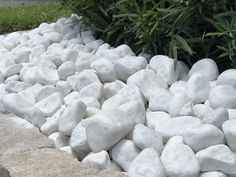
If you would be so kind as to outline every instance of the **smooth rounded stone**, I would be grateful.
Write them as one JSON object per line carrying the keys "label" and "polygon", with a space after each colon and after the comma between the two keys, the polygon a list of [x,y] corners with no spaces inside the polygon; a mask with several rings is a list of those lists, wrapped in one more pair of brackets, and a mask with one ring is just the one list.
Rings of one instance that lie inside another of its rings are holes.
{"label": "smooth rounded stone", "polygon": [[40,128],[45,122],[46,121],[44,113],[39,110],[38,108],[34,107],[29,107],[29,108],[25,110],[25,112],[24,119],[28,121],[36,127]]}
{"label": "smooth rounded stone", "polygon": [[173,97],[173,95],[169,90],[163,89],[156,89],[155,92],[154,91],[150,97],[149,102],[149,109],[152,111],[163,111],[168,112],[170,103]]}
{"label": "smooth rounded stone", "polygon": [[112,49],[104,49],[101,53],[99,57],[101,58],[105,58],[112,62],[112,64],[116,64],[114,63],[121,58],[121,57],[118,52],[117,52],[115,48],[110,48]]}
{"label": "smooth rounded stone", "polygon": [[72,89],[76,91],[79,91],[86,86],[90,85],[88,84],[96,83],[100,83],[100,81],[95,71],[93,70],[83,70],[83,71],[76,75],[71,76],[67,78],[67,82],[71,85]]}
{"label": "smooth rounded stone", "polygon": [[140,123],[143,124],[145,123],[145,109],[144,104],[137,101],[130,101],[128,102],[123,104],[118,107],[118,109],[122,110],[133,123],[135,125]]}
{"label": "smooth rounded stone", "polygon": [[57,66],[51,61],[45,58],[40,57],[40,58],[35,57],[30,59],[30,63],[34,64],[40,67],[41,67],[45,68],[44,67],[49,69],[56,70],[57,68]]}
{"label": "smooth rounded stone", "polygon": [[94,97],[84,97],[80,99],[86,106],[87,107],[94,107],[100,109],[100,104],[98,100]]}
{"label": "smooth rounded stone", "polygon": [[8,66],[4,72],[3,73],[4,77],[6,78],[13,75],[18,74],[19,74],[23,66],[20,64],[14,64],[9,66]]}
{"label": "smooth rounded stone", "polygon": [[44,116],[51,116],[60,108],[63,103],[63,97],[61,93],[57,92],[49,96],[36,103],[35,106],[36,107],[46,115]]}
{"label": "smooth rounded stone", "polygon": [[58,126],[58,130],[63,134],[70,136],[73,130],[78,123],[84,118],[86,111],[86,106],[82,101],[76,100],[74,101],[66,107],[60,118]]}
{"label": "smooth rounded stone", "polygon": [[18,81],[10,81],[6,83],[5,90],[6,91],[10,93],[17,93],[26,89],[30,87],[31,87],[31,85],[27,83]]}
{"label": "smooth rounded stone", "polygon": [[45,120],[47,121],[40,127],[40,131],[44,134],[48,136],[53,133],[58,131],[58,126],[59,120],[65,108],[65,106],[61,106],[60,110],[59,108],[58,111],[55,113],[54,113],[52,117],[49,117]]}
{"label": "smooth rounded stone", "polygon": [[92,49],[96,51],[99,47],[100,46],[104,43],[104,41],[100,39],[98,39],[96,40],[88,43],[87,42],[85,46]]}
{"label": "smooth rounded stone", "polygon": [[59,149],[62,151],[64,151],[72,155],[72,151],[70,146],[66,146]]}
{"label": "smooth rounded stone", "polygon": [[117,78],[116,71],[114,67],[113,68],[113,64],[106,59],[99,59],[95,61],[91,64],[91,68],[97,71],[97,74],[101,82],[105,83],[106,82],[111,82],[116,80]]}
{"label": "smooth rounded stone", "polygon": [[140,152],[140,149],[137,147],[135,145],[133,141],[126,139],[124,139],[120,141],[114,146],[112,148],[110,151],[110,154],[113,161],[115,162],[122,168],[127,172],[129,169],[130,165],[135,158],[137,157]]}
{"label": "smooth rounded stone", "polygon": [[202,119],[202,123],[211,124],[219,128],[221,128],[222,124],[229,119],[228,111],[224,108],[217,108],[217,109],[210,111],[205,114]]}
{"label": "smooth rounded stone", "polygon": [[79,54],[78,51],[77,51],[73,49],[66,49],[64,50],[63,50],[61,58],[61,60],[63,63],[67,61],[71,61],[76,62],[77,59]]}
{"label": "smooth rounded stone", "polygon": [[35,46],[43,44],[41,45],[43,45],[47,48],[50,44],[50,41],[46,38],[38,34],[34,35],[30,40],[28,40],[26,44],[30,47],[31,47],[31,48]]}
{"label": "smooth rounded stone", "polygon": [[43,45],[39,45],[34,47],[31,49],[30,57],[32,58],[35,57],[39,57],[40,55],[46,51],[46,47]]}
{"label": "smooth rounded stone", "polygon": [[92,53],[90,53],[80,52],[78,57],[75,63],[76,67],[76,71],[79,72],[84,71],[82,70],[90,69],[90,67],[91,63],[92,63],[98,59],[99,58]]}
{"label": "smooth rounded stone", "polygon": [[84,119],[89,118],[98,113],[102,111],[99,107],[99,109],[95,107],[87,107],[87,109]]}
{"label": "smooth rounded stone", "polygon": [[126,82],[129,77],[136,72],[146,68],[147,64],[147,62],[145,58],[143,57],[130,56],[126,56],[118,60],[117,61],[114,66],[115,69],[117,74],[118,79],[123,81]]}
{"label": "smooth rounded stone", "polygon": [[156,150],[158,153],[159,154],[161,153],[163,146],[163,142],[162,138],[160,134],[154,130],[145,126],[142,124],[137,124],[134,129],[132,133],[132,139],[136,146],[143,150],[150,147]]}
{"label": "smooth rounded stone", "polygon": [[146,148],[136,157],[130,165],[128,172],[128,176],[131,177],[167,177],[166,171],[165,170],[160,160],[160,158],[157,152],[152,148]]}
{"label": "smooth rounded stone", "polygon": [[56,87],[49,85],[45,86],[42,86],[39,88],[35,90],[35,95],[34,93],[35,101],[38,102],[46,98],[55,93],[58,93]]}
{"label": "smooth rounded stone", "polygon": [[58,33],[56,32],[48,32],[50,33],[45,33],[43,36],[47,38],[51,43],[57,43],[61,41],[62,40],[62,36]]}
{"label": "smooth rounded stone", "polygon": [[18,32],[15,32],[11,33],[4,38],[1,42],[2,45],[9,50],[11,50],[17,46],[19,38],[21,37],[21,34]]}
{"label": "smooth rounded stone", "polygon": [[211,107],[214,108],[222,107],[227,109],[236,108],[236,90],[230,86],[222,85],[218,85],[220,86],[217,86],[212,89],[211,90],[209,94],[209,102]]}
{"label": "smooth rounded stone", "polygon": [[217,80],[217,85],[227,85],[232,87],[236,89],[236,77],[235,79],[236,73],[236,69],[229,69],[225,71],[220,74]]}
{"label": "smooth rounded stone", "polygon": [[20,79],[19,75],[16,74],[16,75],[11,76],[6,79],[5,82],[6,83],[10,82],[11,81],[19,81]]}
{"label": "smooth rounded stone", "polygon": [[66,47],[67,48],[69,48],[74,45],[79,44],[83,44],[83,42],[81,38],[73,38],[69,40],[68,41]]}
{"label": "smooth rounded stone", "polygon": [[199,73],[192,74],[186,85],[185,93],[190,100],[194,103],[197,104],[202,103],[206,101],[208,97],[210,89],[210,85],[208,79],[203,75]]}
{"label": "smooth rounded stone", "polygon": [[181,93],[185,91],[186,85],[187,82],[185,81],[175,81],[170,87],[169,89],[172,94]]}
{"label": "smooth rounded stone", "polygon": [[221,172],[217,171],[213,171],[209,172],[204,172],[199,175],[199,177],[227,177],[227,175]]}
{"label": "smooth rounded stone", "polygon": [[228,109],[228,113],[229,119],[236,119],[236,109]]}
{"label": "smooth rounded stone", "polygon": [[82,161],[82,163],[86,163],[91,165],[94,166],[100,170],[104,170],[105,169],[109,166],[110,162],[110,158],[108,153],[105,151],[101,151],[97,153],[91,153],[86,156]]}
{"label": "smooth rounded stone", "polygon": [[64,96],[68,95],[72,90],[72,89],[68,82],[66,81],[58,81],[56,84],[57,91],[59,92]]}
{"label": "smooth rounded stone", "polygon": [[121,56],[119,57],[131,56],[135,56],[135,54],[129,46],[125,44],[123,44],[115,48],[115,51]]}
{"label": "smooth rounded stone", "polygon": [[196,156],[200,164],[200,170],[203,171],[222,171],[222,172],[231,174],[235,173],[236,169],[235,170],[236,160],[234,154],[226,145],[221,144],[217,145],[211,146],[196,153]]}
{"label": "smooth rounded stone", "polygon": [[[180,71],[179,64],[178,66],[174,59],[169,58],[168,56],[162,55],[157,55],[153,57],[152,57],[150,61],[149,66],[152,70],[162,77],[168,85],[170,85],[178,79]],[[176,63],[177,67],[175,67],[175,65]]]}
{"label": "smooth rounded stone", "polygon": [[73,131],[71,135],[69,144],[71,148],[73,155],[77,157],[80,161],[81,160],[87,155],[91,152],[91,150],[88,144],[86,132],[86,128],[84,127],[83,122],[78,123],[80,124],[75,125],[77,126],[73,129]]}
{"label": "smooth rounded stone", "polygon": [[210,85],[211,89],[217,85],[217,84],[216,80],[208,82],[210,83]]}
{"label": "smooth rounded stone", "polygon": [[69,137],[60,133],[61,132],[56,132],[48,136],[48,138],[53,140],[56,148],[59,149],[63,147],[68,146],[69,142]]}
{"label": "smooth rounded stone", "polygon": [[168,141],[163,150],[161,156],[161,161],[167,173],[167,176],[174,177],[197,177],[200,171],[200,165],[192,149],[188,146],[183,143],[183,138],[180,136],[174,136]]}
{"label": "smooth rounded stone", "polygon": [[103,103],[101,108],[103,109],[101,110],[110,110],[115,109],[122,105],[123,104],[124,104],[130,101],[125,97],[121,95],[117,94],[113,96],[108,99]]}
{"label": "smooth rounded stone", "polygon": [[180,70],[179,76],[178,80],[181,81],[187,81],[188,79],[188,74],[190,69],[189,68],[183,61],[178,61],[177,64],[179,66]]}
{"label": "smooth rounded stone", "polygon": [[93,97],[99,100],[101,97],[102,99],[103,87],[102,83],[98,82],[96,82],[91,84],[90,84],[84,87],[80,90],[80,94],[81,98],[84,97]]}
{"label": "smooth rounded stone", "polygon": [[59,77],[57,73],[57,70],[50,69],[45,67],[46,68],[42,68],[37,66],[30,66],[32,67],[27,67],[22,69],[20,75],[20,79],[25,82],[32,84],[32,85],[38,83],[44,85],[56,85],[56,83],[59,79]]}
{"label": "smooth rounded stone", "polygon": [[133,84],[137,86],[142,94],[143,94],[147,101],[151,96],[154,91],[155,92],[156,89],[161,88],[167,88],[167,84],[160,75],[157,74],[152,71],[153,70],[147,69],[143,69],[130,76],[127,81],[127,84]]}
{"label": "smooth rounded stone", "polygon": [[230,120],[229,120],[223,123],[222,128],[222,129],[224,133],[227,144],[233,151],[236,151],[236,129],[235,131],[236,120],[234,119]]}
{"label": "smooth rounded stone", "polygon": [[68,77],[74,74],[75,72],[75,65],[73,61],[68,61],[66,62],[61,65],[60,66],[58,69],[58,74],[60,79],[62,80],[66,80],[67,78]]}
{"label": "smooth rounded stone", "polygon": [[180,110],[179,113],[180,116],[193,116],[194,115],[193,110],[193,103],[192,102],[188,102],[184,105],[183,106]]}
{"label": "smooth rounded stone", "polygon": [[[186,112],[183,110],[186,110],[186,107],[183,106],[185,106],[189,107],[190,104],[191,106],[191,101],[186,95],[184,92],[179,92],[181,93],[177,93],[173,96],[171,101],[170,102],[169,107],[169,111],[168,111],[170,115],[170,116],[174,117],[179,116],[181,116],[181,112]],[[182,107],[184,109],[181,111]],[[192,115],[192,112],[190,112],[191,114],[189,115]]]}
{"label": "smooth rounded stone", "polygon": [[157,112],[146,112],[146,123],[145,123],[148,128],[155,129],[155,127],[163,121],[165,121],[171,118],[171,117],[168,113],[160,111],[155,111]]}
{"label": "smooth rounded stone", "polygon": [[195,116],[201,119],[208,113],[214,110],[211,108],[211,107],[204,104],[197,104],[193,106],[193,112]]}
{"label": "smooth rounded stone", "polygon": [[106,100],[107,99],[113,96],[126,85],[126,84],[121,81],[117,80],[116,81],[108,83],[105,83],[103,86],[103,96]]}
{"label": "smooth rounded stone", "polygon": [[109,149],[115,144],[123,138],[132,130],[133,126],[133,122],[129,119],[127,117],[125,113],[119,110],[113,109],[115,110],[104,110],[99,113],[88,119],[85,120],[89,120],[88,121],[86,125],[86,131],[88,142],[89,145],[93,152],[98,152],[102,150],[107,150]]}
{"label": "smooth rounded stone", "polygon": [[81,99],[80,98],[80,93],[78,91],[74,91],[70,93],[64,97],[64,101],[65,105],[68,105],[75,100]]}
{"label": "smooth rounded stone", "polygon": [[85,37],[81,36],[84,43],[86,46],[89,42],[90,43],[96,40],[97,39],[93,36],[92,35],[88,36],[83,36]]}
{"label": "smooth rounded stone", "polygon": [[20,95],[13,93],[9,94],[3,95],[2,99],[2,103],[6,111],[7,112],[12,113],[22,118],[24,117],[25,113],[26,110],[31,106],[27,100],[28,99]]}
{"label": "smooth rounded stone", "polygon": [[189,72],[189,79],[193,74],[198,73],[199,73],[206,77],[209,81],[216,80],[219,75],[219,71],[217,66],[214,60],[207,58],[203,59],[202,59],[195,63],[192,67]]}
{"label": "smooth rounded stone", "polygon": [[38,30],[39,34],[43,35],[47,33],[53,32],[54,31],[52,26],[51,25],[46,23],[43,23],[39,25]]}
{"label": "smooth rounded stone", "polygon": [[104,50],[109,49],[111,48],[110,44],[106,43],[105,43],[100,46],[99,47],[96,52],[95,55],[99,57],[101,57],[101,53],[102,54]]}

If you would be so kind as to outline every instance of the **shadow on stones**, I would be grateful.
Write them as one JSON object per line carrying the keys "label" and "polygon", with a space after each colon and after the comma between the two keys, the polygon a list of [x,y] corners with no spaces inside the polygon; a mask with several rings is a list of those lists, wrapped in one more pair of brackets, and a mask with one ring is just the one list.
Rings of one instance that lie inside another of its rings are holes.
{"label": "shadow on stones", "polygon": [[0,168],[0,177],[11,177],[9,173],[5,168],[1,167]]}

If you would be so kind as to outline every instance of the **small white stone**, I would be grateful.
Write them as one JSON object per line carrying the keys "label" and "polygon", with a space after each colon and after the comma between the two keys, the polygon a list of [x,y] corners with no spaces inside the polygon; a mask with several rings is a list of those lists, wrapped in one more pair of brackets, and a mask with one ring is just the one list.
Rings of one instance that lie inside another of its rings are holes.
{"label": "small white stone", "polygon": [[213,171],[209,172],[204,172],[199,175],[199,177],[227,177],[227,175],[221,172],[217,171]]}
{"label": "small white stone", "polygon": [[77,59],[79,54],[78,55],[78,51],[70,49],[65,49],[62,53],[61,60],[63,63],[67,61],[71,61],[76,62]]}
{"label": "small white stone", "polygon": [[34,89],[35,95],[34,93],[35,101],[38,102],[53,94],[57,92],[57,91],[56,87],[48,85],[49,86],[41,86],[41,87],[36,89],[35,91]]}
{"label": "small white stone", "polygon": [[209,81],[216,80],[219,74],[219,71],[217,66],[214,60],[207,58],[200,60],[194,64],[189,72],[189,79],[193,74],[198,73],[199,73],[205,76]]}
{"label": "small white stone", "polygon": [[84,120],[85,118],[89,118],[98,113],[101,112],[101,109],[99,109],[95,107],[87,107],[87,111],[86,112]]}
{"label": "small white stone", "polygon": [[236,119],[236,109],[228,109],[229,120],[230,119]]}
{"label": "small white stone", "polygon": [[211,107],[204,104],[197,104],[193,106],[193,112],[195,116],[201,119],[208,113],[214,110],[211,108]]}
{"label": "small white stone", "polygon": [[56,148],[59,149],[63,147],[68,146],[69,141],[69,137],[60,133],[61,132],[56,132],[52,134],[48,137],[48,138],[53,140]]}
{"label": "small white stone", "polygon": [[86,111],[86,106],[83,102],[76,100],[75,101],[68,105],[65,109],[61,116],[60,121],[59,119],[58,129],[60,133],[70,136],[73,130],[78,123],[82,120],[85,115]]}
{"label": "small white stone", "polygon": [[43,36],[47,38],[51,43],[59,43],[61,41],[62,37],[59,33],[55,32],[48,32],[50,33],[45,33]]}
{"label": "small white stone", "polygon": [[8,66],[3,74],[6,78],[7,77],[17,74],[19,74],[22,68],[22,65],[20,64],[15,64]]}
{"label": "small white stone", "polygon": [[11,81],[19,81],[20,79],[19,75],[16,74],[16,75],[11,76],[6,79],[5,82],[6,83],[10,82]]}
{"label": "small white stone", "polygon": [[64,80],[68,79],[66,78],[74,74],[75,72],[75,66],[74,62],[70,61],[68,61],[64,63],[58,68],[58,74],[60,78],[60,79]]}
{"label": "small white stone", "polygon": [[80,90],[80,96],[83,97],[93,97],[99,100],[101,98],[102,98],[103,87],[102,83],[98,82],[96,82],[91,84],[90,84],[84,87]]}
{"label": "small white stone", "polygon": [[6,38],[1,41],[2,45],[9,50],[11,50],[15,47],[17,46],[19,38],[20,38],[21,34],[18,32],[12,32],[14,33],[10,33],[9,36],[8,34]]}
{"label": "small white stone", "polygon": [[121,167],[126,171],[128,171],[129,167],[133,160],[137,157],[140,152],[139,148],[134,145],[133,141],[126,139],[124,139],[119,142],[110,150],[111,158]]}
{"label": "small white stone", "polygon": [[92,97],[83,97],[82,99],[81,97],[81,101],[87,106],[85,107],[94,107],[100,109],[100,104],[98,100],[96,98]]}
{"label": "small white stone", "polygon": [[109,154],[105,151],[101,151],[97,153],[92,153],[87,155],[82,161],[82,163],[86,163],[92,165],[96,167],[100,170],[103,170],[107,168],[110,164],[110,159]]}
{"label": "small white stone", "polygon": [[129,56],[134,56],[135,54],[129,46],[125,44],[124,44],[122,45],[121,45],[115,48],[116,52],[121,56],[119,57],[124,57],[128,55]]}
{"label": "small white stone", "polygon": [[39,110],[38,108],[34,107],[29,107],[25,112],[24,119],[28,121],[34,125],[35,126],[39,128],[44,124],[46,120],[45,117],[44,113]]}
{"label": "small white stone", "polygon": [[166,171],[165,170],[160,160],[160,158],[157,152],[152,148],[146,148],[134,159],[129,168],[128,172],[128,176],[131,177],[167,177]]}
{"label": "small white stone", "polygon": [[80,97],[80,93],[78,91],[74,91],[70,93],[64,97],[64,101],[65,105],[69,105],[71,103],[75,100],[78,100]]}
{"label": "small white stone", "polygon": [[226,140],[228,146],[234,151],[236,151],[236,129],[235,131],[236,120],[234,119],[230,120],[229,120],[223,123],[225,124],[222,125],[222,129],[224,133]]}
{"label": "small white stone", "polygon": [[236,69],[229,69],[225,71],[220,74],[217,80],[217,85],[227,85],[232,87],[236,89]]}
{"label": "small white stone", "polygon": [[64,151],[72,155],[72,151],[70,146],[66,146],[59,149],[62,151]]}
{"label": "small white stone", "polygon": [[104,43],[104,41],[100,39],[97,40],[93,41],[92,41],[88,43],[87,42],[85,46],[92,49],[96,51],[99,47],[100,46]]}
{"label": "small white stone", "polygon": [[121,105],[126,103],[130,101],[125,97],[121,95],[117,94],[113,96],[106,100],[102,105],[102,110],[111,110],[117,108]]}
{"label": "small white stone", "polygon": [[26,89],[30,87],[31,87],[31,85],[27,83],[18,81],[11,81],[7,82],[7,83],[5,87],[5,91],[9,92],[10,93],[17,93]]}
{"label": "small white stone", "polygon": [[181,93],[185,91],[186,85],[187,82],[185,81],[176,81],[170,86],[169,90],[173,93],[171,94]]}
{"label": "small white stone", "polygon": [[66,81],[59,81],[56,83],[56,87],[58,91],[59,92],[64,96],[68,95],[72,90],[72,89],[68,82]]}
{"label": "small white stone", "polygon": [[75,63],[76,67],[76,71],[79,72],[84,71],[82,70],[90,69],[90,67],[91,63],[92,63],[98,59],[99,58],[92,53],[90,53],[80,52],[78,57]]}
{"label": "small white stone", "polygon": [[30,56],[31,58],[35,57],[39,57],[40,55],[46,51],[46,47],[43,45],[40,45],[36,46],[31,49],[31,53]]}
{"label": "small white stone", "polygon": [[165,121],[171,118],[171,117],[168,113],[160,111],[156,111],[158,112],[146,112],[146,126],[152,129],[156,129],[154,128],[163,121]]}
{"label": "small white stone", "polygon": [[107,99],[113,96],[126,85],[126,84],[121,81],[117,80],[116,81],[108,83],[106,83],[102,86],[104,87],[103,90],[103,96],[106,100]]}

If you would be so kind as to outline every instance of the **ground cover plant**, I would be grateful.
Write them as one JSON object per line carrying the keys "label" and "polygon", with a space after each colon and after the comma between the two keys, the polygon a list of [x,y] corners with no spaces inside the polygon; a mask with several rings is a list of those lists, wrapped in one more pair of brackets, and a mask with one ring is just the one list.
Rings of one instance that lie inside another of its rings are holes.
{"label": "ground cover plant", "polygon": [[125,43],[131,46],[136,53],[144,52],[154,54],[164,54],[176,59],[182,60],[191,65],[199,59],[209,57],[215,60],[222,70],[231,67],[236,67],[236,50],[235,46],[236,34],[236,0],[59,0],[63,5],[68,6],[76,13],[82,17],[85,24],[90,25],[98,31],[100,36],[109,43],[115,46]]}

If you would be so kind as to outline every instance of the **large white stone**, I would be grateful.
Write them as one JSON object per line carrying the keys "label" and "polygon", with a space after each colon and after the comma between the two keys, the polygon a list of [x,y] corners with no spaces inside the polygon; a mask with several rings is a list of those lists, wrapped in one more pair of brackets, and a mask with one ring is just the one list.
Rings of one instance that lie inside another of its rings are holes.
{"label": "large white stone", "polygon": [[163,89],[156,89],[155,92],[153,92],[149,100],[149,109],[152,111],[163,111],[168,112],[169,110],[169,106],[172,99],[173,95],[169,90]]}
{"label": "large white stone", "polygon": [[209,81],[214,80],[216,80],[219,74],[219,72],[218,68],[216,64],[212,59],[206,58],[204,59],[202,59],[195,63],[192,67],[189,72],[189,76],[190,78],[193,74],[198,73],[199,73],[205,76]]}
{"label": "large white stone", "polygon": [[234,151],[236,151],[236,130],[235,128],[236,124],[236,120],[234,119],[230,120],[229,120],[223,123],[225,124],[222,125],[222,129],[224,133],[226,140],[228,146]]}
{"label": "large white stone", "polygon": [[225,173],[229,173],[230,174],[235,173],[236,169],[235,170],[236,160],[234,154],[226,145],[220,144],[218,145],[211,146],[196,153],[196,156],[200,163],[200,170],[203,171],[221,171]]}
{"label": "large white stone", "polygon": [[67,106],[61,116],[60,121],[59,119],[58,129],[61,133],[70,136],[72,132],[76,125],[84,118],[86,111],[86,106],[83,102],[78,100],[74,100],[72,103]]}
{"label": "large white stone", "polygon": [[[180,69],[179,64],[178,66],[176,61],[175,63],[175,60],[168,57],[169,56],[159,55],[155,55],[157,56],[152,57],[151,61],[150,59],[149,67],[159,75],[166,81],[168,85],[170,85],[178,79],[180,73]],[[176,68],[175,66],[176,64]]]}
{"label": "large white stone", "polygon": [[236,108],[236,91],[233,87],[224,85],[220,85],[211,89],[210,93],[209,94],[209,102],[211,107],[214,108],[223,107],[227,109]]}
{"label": "large white stone", "polygon": [[86,163],[92,165],[96,167],[100,170],[104,170],[104,169],[108,168],[108,167],[110,164],[110,159],[109,154],[105,151],[101,151],[97,153],[92,153],[87,155],[82,161],[82,163]]}
{"label": "large white stone", "polygon": [[204,172],[199,175],[199,177],[227,177],[227,175],[221,172],[217,171],[213,171],[209,172]]}
{"label": "large white stone", "polygon": [[217,80],[217,85],[227,85],[232,87],[236,89],[236,69],[229,69],[225,71],[220,74]]}
{"label": "large white stone", "polygon": [[58,81],[56,84],[57,91],[59,92],[64,96],[68,95],[72,90],[72,89],[68,82],[66,81]]}
{"label": "large white stone", "polygon": [[36,107],[42,112],[46,115],[44,116],[51,116],[60,108],[63,103],[63,96],[58,92],[56,92],[40,101],[35,104],[35,108]]}
{"label": "large white stone", "polygon": [[146,99],[149,100],[150,97],[155,90],[159,88],[167,88],[167,84],[164,80],[160,75],[154,73],[152,70],[148,69],[143,69],[130,76],[127,81],[127,84],[133,84],[137,86],[142,94],[143,94]]}
{"label": "large white stone", "polygon": [[159,133],[152,129],[147,127],[142,124],[137,124],[134,129],[132,135],[133,142],[134,142],[136,146],[143,150],[146,148],[152,147],[154,149],[160,154],[162,150],[163,145],[163,141],[161,135]]}
{"label": "large white stone", "polygon": [[186,85],[185,94],[189,97],[192,102],[196,104],[205,102],[207,100],[209,93],[210,89],[210,85],[208,79],[203,75],[199,73],[196,73],[191,76]]}
{"label": "large white stone", "polygon": [[59,149],[63,147],[68,146],[69,141],[69,137],[60,133],[61,132],[56,132],[52,134],[48,137],[48,138],[53,140],[56,148]]}
{"label": "large white stone", "polygon": [[145,58],[143,57],[130,56],[126,56],[126,57],[120,59],[116,62],[114,66],[117,74],[118,79],[122,80],[122,81],[126,82],[129,76],[130,76],[136,72],[142,70],[140,69],[145,69],[147,65],[147,62]]}
{"label": "large white stone", "polygon": [[128,176],[131,177],[167,177],[166,171],[165,170],[160,160],[160,158],[157,152],[152,148],[146,148],[134,159],[129,168],[128,172]]}
{"label": "large white stone", "polygon": [[64,80],[68,79],[66,78],[74,74],[75,72],[75,65],[73,61],[68,61],[64,63],[58,68],[58,74],[60,78],[60,79]]}
{"label": "large white stone", "polygon": [[147,127],[154,129],[155,129],[155,127],[163,121],[165,121],[171,118],[171,117],[168,113],[160,111],[155,111],[157,112],[146,112],[146,123],[145,123]]}
{"label": "large white stone", "polygon": [[12,33],[11,33],[5,38],[1,41],[2,45],[9,50],[11,50],[15,47],[17,46],[19,38],[20,38],[21,34],[18,32],[14,32]]}
{"label": "large white stone", "polygon": [[104,87],[103,90],[103,96],[106,100],[107,99],[113,96],[126,85],[126,84],[121,81],[117,80],[116,81],[108,83],[106,83],[102,86]]}
{"label": "large white stone", "polygon": [[94,152],[98,152],[102,150],[106,150],[110,149],[113,145],[123,138],[131,131],[133,127],[133,123],[127,118],[126,114],[119,110],[109,110],[103,111],[105,110],[101,111],[101,112],[86,120],[88,120],[86,127],[86,132],[89,146],[93,151]]}
{"label": "large white stone", "polygon": [[165,146],[162,152],[161,157],[161,161],[163,165],[166,170],[168,176],[173,177],[197,177],[199,173],[200,169],[200,166],[198,161],[192,149],[183,143],[183,138],[180,136],[175,136],[170,139]]}
{"label": "large white stone", "polygon": [[10,93],[17,93],[26,89],[30,87],[31,87],[31,85],[27,83],[18,81],[11,81],[7,82],[7,83],[5,87],[5,91],[9,92]]}
{"label": "large white stone", "polygon": [[110,151],[111,157],[113,160],[115,162],[126,171],[128,171],[129,167],[133,160],[137,157],[140,152],[139,148],[134,145],[133,141],[127,139],[123,139],[114,146]]}

